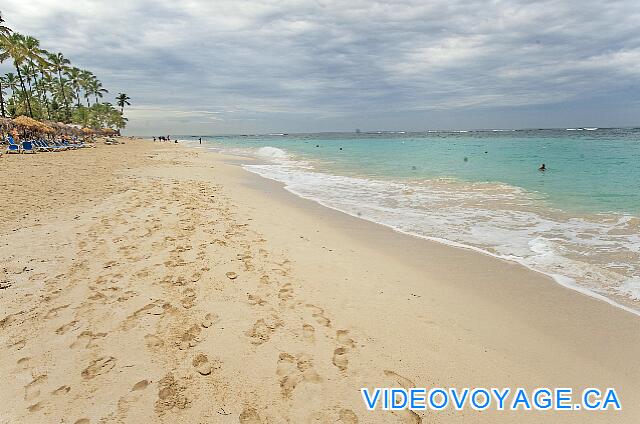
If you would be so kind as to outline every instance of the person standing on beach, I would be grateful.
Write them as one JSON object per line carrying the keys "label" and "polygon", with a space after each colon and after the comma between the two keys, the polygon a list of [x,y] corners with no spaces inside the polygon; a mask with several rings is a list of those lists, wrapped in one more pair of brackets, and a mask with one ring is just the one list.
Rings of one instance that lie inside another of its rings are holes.
{"label": "person standing on beach", "polygon": [[199,140],[199,144],[202,144],[202,139],[200,136]]}

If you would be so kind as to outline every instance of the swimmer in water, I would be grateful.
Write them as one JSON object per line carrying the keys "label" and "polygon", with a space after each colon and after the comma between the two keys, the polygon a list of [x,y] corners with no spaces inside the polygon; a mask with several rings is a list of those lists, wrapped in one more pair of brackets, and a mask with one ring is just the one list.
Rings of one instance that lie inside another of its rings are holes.
{"label": "swimmer in water", "polygon": [[542,164],[541,164],[539,168],[537,169],[542,172],[546,171],[546,167],[544,163]]}

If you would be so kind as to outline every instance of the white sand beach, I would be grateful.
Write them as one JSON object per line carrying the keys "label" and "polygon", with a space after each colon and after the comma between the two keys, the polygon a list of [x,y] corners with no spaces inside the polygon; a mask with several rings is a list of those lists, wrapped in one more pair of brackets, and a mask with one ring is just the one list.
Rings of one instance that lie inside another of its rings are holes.
{"label": "white sand beach", "polygon": [[[3,156],[0,160],[0,358],[0,372],[5,386],[0,392],[0,423],[499,423],[638,423],[640,416],[640,323],[637,316],[562,287],[546,277],[518,265],[473,252],[411,237],[296,197],[275,183],[244,171],[238,164],[249,160],[173,145],[126,139],[124,144],[48,154]],[[577,392],[589,386],[617,388],[623,411],[589,412],[539,412],[474,411],[412,412],[366,411],[360,392],[360,387],[571,387]]]}

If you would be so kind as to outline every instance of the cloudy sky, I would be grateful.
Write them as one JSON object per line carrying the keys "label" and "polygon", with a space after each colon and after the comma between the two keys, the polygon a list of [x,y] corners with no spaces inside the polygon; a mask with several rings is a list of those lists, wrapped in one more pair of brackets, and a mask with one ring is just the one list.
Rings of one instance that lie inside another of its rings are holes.
{"label": "cloudy sky", "polygon": [[[16,31],[38,37],[46,50],[63,52],[75,65],[94,71],[113,95],[122,90],[131,96],[133,105],[128,111],[128,134],[203,134],[351,130],[399,130],[640,125],[640,2],[636,0],[531,1],[527,0],[407,0],[387,2],[368,0],[282,0],[278,1],[204,0],[3,0],[0,8],[7,24]],[[7,62],[0,69],[10,71]]]}

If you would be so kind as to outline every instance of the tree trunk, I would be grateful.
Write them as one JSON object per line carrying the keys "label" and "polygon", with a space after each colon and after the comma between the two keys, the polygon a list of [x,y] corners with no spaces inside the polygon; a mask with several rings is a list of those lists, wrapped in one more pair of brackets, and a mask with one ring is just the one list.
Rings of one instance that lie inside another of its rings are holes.
{"label": "tree trunk", "polygon": [[[35,67],[32,64],[31,70],[33,77],[35,91],[39,100],[42,101],[43,95],[43,91],[41,85],[38,81],[37,74]],[[39,116],[44,117],[43,115],[42,104],[39,105],[39,111],[38,109]]]}
{"label": "tree trunk", "polygon": [[4,99],[2,89],[2,83],[0,80],[0,104],[1,116],[3,117],[7,116],[5,114],[5,110]]}
{"label": "tree trunk", "polygon": [[65,106],[66,118],[69,122],[71,118],[70,113],[69,106],[64,89],[64,86],[62,82],[61,70],[59,68],[58,70],[58,74],[60,87],[64,105]]}
{"label": "tree trunk", "polygon": [[[48,119],[51,120],[51,113],[49,101],[47,97],[46,89],[46,85],[44,88],[41,84],[38,84],[39,89],[41,97],[42,100],[45,105]],[[44,73],[41,68],[40,70],[41,78],[41,82],[44,77]]]}
{"label": "tree trunk", "polygon": [[16,68],[17,72],[21,85],[21,87],[25,96],[27,106],[30,117],[33,118],[33,115],[29,98],[29,96],[27,92],[21,72],[19,68],[16,63]]}

